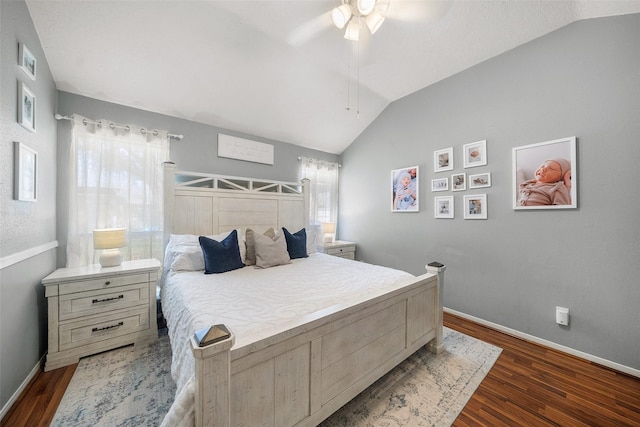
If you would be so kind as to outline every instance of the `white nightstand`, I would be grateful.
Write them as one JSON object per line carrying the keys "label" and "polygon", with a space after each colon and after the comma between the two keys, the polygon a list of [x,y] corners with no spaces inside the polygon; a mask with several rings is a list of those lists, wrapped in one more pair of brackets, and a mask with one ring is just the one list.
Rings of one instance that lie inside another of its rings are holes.
{"label": "white nightstand", "polygon": [[328,242],[318,243],[317,248],[318,252],[336,256],[353,260],[355,259],[355,248],[356,244],[353,242],[337,240],[333,242]]}
{"label": "white nightstand", "polygon": [[152,342],[158,338],[156,318],[156,284],[161,263],[155,259],[124,261],[120,266],[103,268],[99,264],[77,268],[60,268],[42,280],[48,305],[48,351],[45,367],[47,371],[78,362],[81,357],[112,349],[133,343],[138,344]]}

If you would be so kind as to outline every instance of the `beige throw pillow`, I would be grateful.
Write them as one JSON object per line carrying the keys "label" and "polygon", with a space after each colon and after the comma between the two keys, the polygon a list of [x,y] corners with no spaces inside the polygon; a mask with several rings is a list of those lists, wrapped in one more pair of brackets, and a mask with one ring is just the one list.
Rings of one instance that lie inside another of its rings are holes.
{"label": "beige throw pillow", "polygon": [[[247,227],[245,234],[246,251],[245,262],[244,260],[245,265],[256,265],[255,239],[254,235],[258,234],[253,230]],[[262,234],[265,236],[269,236],[272,240],[275,236],[273,228],[270,228]]]}
{"label": "beige throw pillow", "polygon": [[256,260],[256,267],[265,268],[291,263],[288,251],[285,237],[281,234],[274,238],[254,233],[254,237]]}

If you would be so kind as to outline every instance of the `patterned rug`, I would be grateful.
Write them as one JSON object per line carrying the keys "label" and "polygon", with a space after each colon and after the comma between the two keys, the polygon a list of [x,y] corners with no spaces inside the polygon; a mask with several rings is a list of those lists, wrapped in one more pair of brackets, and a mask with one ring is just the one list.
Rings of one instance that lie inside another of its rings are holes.
{"label": "patterned rug", "polygon": [[[438,355],[430,354],[425,348],[421,349],[322,423],[321,427],[352,426],[450,426],[499,356],[502,349],[444,327],[444,351]],[[146,346],[131,346],[82,359],[79,364],[60,405],[51,426],[158,426],[168,411],[175,393],[175,386],[170,375],[170,349],[168,337],[163,334],[156,343]]]}

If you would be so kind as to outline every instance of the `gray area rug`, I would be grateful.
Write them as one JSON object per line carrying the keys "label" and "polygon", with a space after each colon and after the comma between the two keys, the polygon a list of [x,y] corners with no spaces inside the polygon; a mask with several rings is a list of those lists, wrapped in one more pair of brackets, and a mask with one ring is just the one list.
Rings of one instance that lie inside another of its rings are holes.
{"label": "gray area rug", "polygon": [[[345,426],[450,426],[499,356],[501,349],[450,329],[444,328],[444,351],[436,356],[422,348],[322,423],[322,427]],[[168,411],[175,395],[175,385],[170,375],[171,352],[168,337],[163,334],[156,343],[146,346],[131,346],[82,359],[67,389],[51,426],[158,426]]]}

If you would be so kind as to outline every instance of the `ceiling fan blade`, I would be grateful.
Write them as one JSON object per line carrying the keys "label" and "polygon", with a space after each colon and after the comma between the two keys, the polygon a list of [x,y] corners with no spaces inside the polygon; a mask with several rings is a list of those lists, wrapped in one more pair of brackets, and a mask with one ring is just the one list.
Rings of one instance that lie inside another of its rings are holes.
{"label": "ceiling fan blade", "polygon": [[331,17],[331,11],[328,11],[306,22],[299,26],[290,33],[287,38],[288,44],[294,47],[299,47],[303,45],[320,34],[333,26],[333,23]]}

